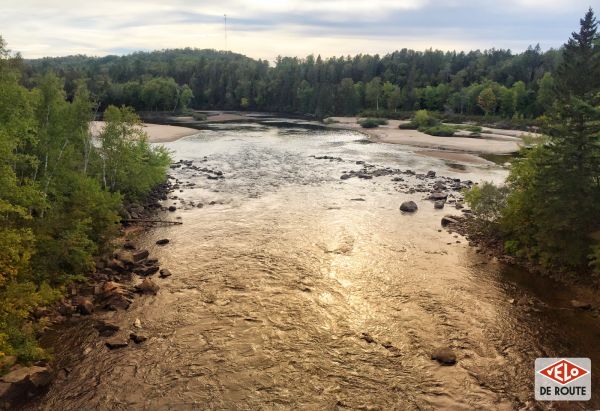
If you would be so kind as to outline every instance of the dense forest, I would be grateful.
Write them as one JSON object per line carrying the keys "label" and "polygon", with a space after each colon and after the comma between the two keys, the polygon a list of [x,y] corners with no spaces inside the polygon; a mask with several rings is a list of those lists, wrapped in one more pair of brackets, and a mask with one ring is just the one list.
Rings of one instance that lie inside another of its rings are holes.
{"label": "dense forest", "polygon": [[[542,52],[537,45],[517,55],[507,50],[457,52],[400,50],[382,57],[375,55],[362,55],[324,59],[312,56],[306,58],[280,57],[272,67],[266,60],[255,60],[235,53],[210,50],[184,49],[136,53],[124,56],[89,57],[75,56],[23,61],[24,84],[31,88],[37,77],[51,70],[64,79],[67,92],[71,97],[82,80],[95,98],[103,105],[127,105],[139,110],[178,110],[189,106],[198,109],[242,109],[309,114],[320,118],[330,115],[353,115],[365,109],[392,112],[422,109],[472,115],[494,115],[506,118],[520,117],[534,118],[544,113],[551,103],[552,75],[561,61],[561,52],[557,50]],[[481,97],[486,101],[486,105],[479,104]]]}
{"label": "dense forest", "polygon": [[36,332],[43,324],[31,320],[37,306],[49,305],[61,298],[67,284],[82,278],[94,269],[94,256],[110,247],[110,242],[118,233],[122,205],[141,199],[157,184],[165,180],[169,156],[164,149],[151,147],[147,142],[137,117],[131,109],[108,107],[105,112],[106,128],[95,138],[90,134],[89,125],[97,108],[83,82],[70,91],[70,99],[66,99],[64,80],[51,73],[38,77],[30,90],[21,85],[20,59],[12,58],[0,36],[0,364],[5,355],[14,355],[26,363],[41,358],[46,354],[37,346]]}
{"label": "dense forest", "polygon": [[500,187],[486,182],[465,195],[484,229],[503,241],[505,252],[525,259],[553,273],[570,274],[589,283],[591,271],[596,274],[590,278],[597,284],[600,272],[600,37],[597,31],[598,25],[591,8],[582,20],[579,32],[574,32],[564,47],[562,63],[557,67],[551,97],[552,104],[548,109],[544,129],[546,139],[531,149],[524,149],[521,158],[514,162],[506,185]]}

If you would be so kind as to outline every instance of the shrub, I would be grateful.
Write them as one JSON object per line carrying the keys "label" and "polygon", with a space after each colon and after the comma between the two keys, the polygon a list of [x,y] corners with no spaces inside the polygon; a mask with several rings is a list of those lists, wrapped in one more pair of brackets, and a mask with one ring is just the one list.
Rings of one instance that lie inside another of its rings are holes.
{"label": "shrub", "polygon": [[437,118],[433,117],[427,110],[418,110],[415,114],[412,120],[412,123],[416,124],[418,128],[422,128],[431,127],[439,124],[441,122]]}
{"label": "shrub", "polygon": [[205,121],[207,120],[207,116],[205,113],[197,112],[193,112],[192,115],[193,119],[199,121]]}
{"label": "shrub", "polygon": [[507,203],[507,198],[509,191],[508,186],[498,186],[491,182],[484,182],[476,186],[465,192],[465,200],[470,206],[475,217],[486,224],[495,224],[501,217]]}
{"label": "shrub", "polygon": [[400,125],[398,127],[399,129],[410,130],[414,130],[418,129],[418,125],[411,121],[412,122],[398,124]]}
{"label": "shrub", "polygon": [[456,127],[441,124],[432,127],[428,127],[424,128],[422,127],[418,130],[428,135],[437,136],[442,136],[449,137],[453,136],[456,131]]}
{"label": "shrub", "polygon": [[379,126],[380,125],[384,125],[388,124],[388,120],[384,119],[376,118],[369,118],[362,120],[358,123],[364,128],[375,128]]}

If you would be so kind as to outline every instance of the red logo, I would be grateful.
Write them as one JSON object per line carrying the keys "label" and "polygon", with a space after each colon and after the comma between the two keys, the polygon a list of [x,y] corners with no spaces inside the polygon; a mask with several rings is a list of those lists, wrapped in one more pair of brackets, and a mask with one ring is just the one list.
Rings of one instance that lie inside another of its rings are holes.
{"label": "red logo", "polygon": [[539,371],[539,373],[545,376],[562,385],[565,385],[572,382],[581,377],[589,373],[589,371],[582,368],[568,361],[563,359]]}

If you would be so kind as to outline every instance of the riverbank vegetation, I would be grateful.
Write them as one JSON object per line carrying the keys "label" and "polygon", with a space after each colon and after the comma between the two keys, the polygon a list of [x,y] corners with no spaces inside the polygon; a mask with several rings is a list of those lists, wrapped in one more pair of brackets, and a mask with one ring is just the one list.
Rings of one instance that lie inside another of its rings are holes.
{"label": "riverbank vegetation", "polygon": [[421,109],[448,114],[513,120],[534,119],[543,114],[552,104],[551,92],[554,82],[554,73],[562,58],[560,50],[541,51],[536,45],[517,55],[508,50],[496,50],[461,52],[446,52],[430,49],[422,52],[404,49],[385,55],[363,55],[327,58],[309,56],[305,58],[279,57],[273,66],[264,60],[256,60],[235,53],[210,50],[182,49],[135,53],[130,55],[98,57],[75,56],[22,61],[24,71],[23,84],[32,88],[36,77],[50,70],[65,78],[65,88],[69,97],[73,97],[80,83],[84,82],[102,109],[109,105],[127,105],[139,110],[181,110],[188,106],[197,109],[255,110],[306,114],[322,118],[333,115],[355,115],[363,110],[361,117],[379,117],[402,118],[395,116]]}
{"label": "riverbank vegetation", "polygon": [[598,281],[600,274],[600,40],[597,32],[598,24],[591,9],[581,21],[580,31],[574,33],[564,47],[562,62],[557,68],[551,90],[545,98],[552,102],[546,113],[544,131],[547,136],[545,143],[523,152],[521,157],[514,161],[506,185],[501,187],[488,183],[473,189],[465,195],[480,223],[484,225],[492,235],[502,239],[505,252],[555,272],[568,272],[581,276],[594,272]]}
{"label": "riverbank vegetation", "polygon": [[68,97],[64,87],[65,80],[51,73],[28,78],[29,88],[22,86],[22,61],[17,57],[12,57],[0,36],[0,365],[4,356],[13,355],[26,363],[46,356],[36,343],[37,323],[31,320],[37,309],[60,299],[69,283],[82,279],[94,268],[94,257],[109,247],[119,228],[119,216],[124,204],[144,196],[152,187],[165,179],[169,156],[165,149],[152,147],[147,143],[138,118],[131,109],[107,107],[104,117],[107,127],[95,138],[90,134],[89,124],[98,108],[84,82],[78,81]]}

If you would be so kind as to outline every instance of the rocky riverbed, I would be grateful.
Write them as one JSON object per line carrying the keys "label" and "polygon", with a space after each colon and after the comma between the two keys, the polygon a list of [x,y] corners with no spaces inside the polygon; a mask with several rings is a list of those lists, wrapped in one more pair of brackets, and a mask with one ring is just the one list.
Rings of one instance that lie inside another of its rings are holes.
{"label": "rocky riverbed", "polygon": [[[594,311],[575,308],[560,287],[476,251],[460,233],[445,231],[440,223],[444,215],[468,215],[461,190],[483,179],[501,181],[507,171],[493,164],[459,164],[417,154],[405,146],[366,143],[362,134],[342,131],[308,130],[297,126],[275,127],[250,123],[219,127],[167,145],[176,157],[170,171],[170,190],[155,206],[157,219],[184,224],[155,224],[102,263],[98,289],[93,292],[93,314],[62,323],[47,334],[43,342],[54,352],[54,380],[44,395],[21,407],[25,409],[265,409],[533,409],[543,406],[533,401],[533,359],[542,356],[567,355],[592,357],[592,364],[600,363],[596,342],[598,326]],[[145,214],[130,210],[129,220],[150,219]],[[121,306],[108,307],[112,295]],[[401,211],[402,204],[411,202],[415,205]]]}

